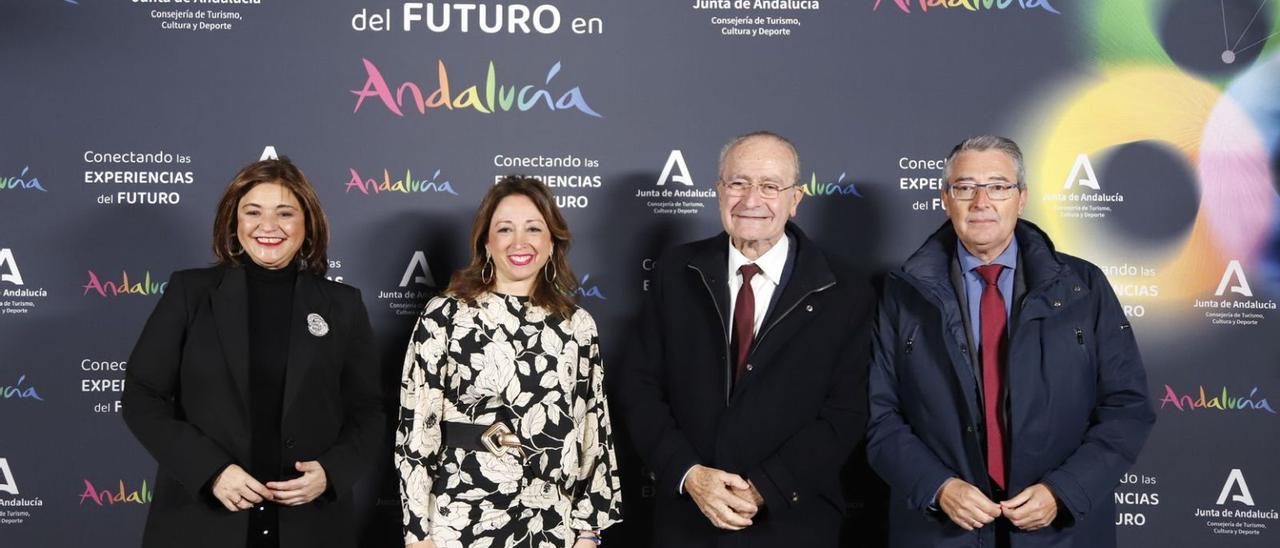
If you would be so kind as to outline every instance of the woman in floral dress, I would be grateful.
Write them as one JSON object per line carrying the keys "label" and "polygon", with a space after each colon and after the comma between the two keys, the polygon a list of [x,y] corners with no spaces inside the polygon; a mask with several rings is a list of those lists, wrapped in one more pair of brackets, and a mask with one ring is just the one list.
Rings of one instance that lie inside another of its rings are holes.
{"label": "woman in floral dress", "polygon": [[507,177],[492,188],[481,203],[472,231],[473,258],[469,266],[455,274],[447,291],[427,304],[414,329],[402,376],[395,459],[400,478],[406,545],[415,548],[594,547],[600,543],[600,530],[621,520],[620,493],[595,322],[571,297],[576,285],[567,261],[570,233],[544,184],[532,178]]}

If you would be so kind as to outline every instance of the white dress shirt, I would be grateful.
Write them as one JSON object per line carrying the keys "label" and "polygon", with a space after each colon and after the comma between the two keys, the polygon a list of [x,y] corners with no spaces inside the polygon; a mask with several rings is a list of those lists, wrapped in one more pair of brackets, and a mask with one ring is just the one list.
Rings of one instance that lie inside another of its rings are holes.
{"label": "white dress shirt", "polygon": [[744,265],[754,263],[763,271],[754,276],[751,282],[755,303],[753,326],[753,333],[759,333],[773,295],[781,280],[789,249],[789,238],[784,236],[755,261],[749,259],[729,242],[728,277],[730,303],[728,321],[732,327],[737,296],[744,278],[738,270]]}

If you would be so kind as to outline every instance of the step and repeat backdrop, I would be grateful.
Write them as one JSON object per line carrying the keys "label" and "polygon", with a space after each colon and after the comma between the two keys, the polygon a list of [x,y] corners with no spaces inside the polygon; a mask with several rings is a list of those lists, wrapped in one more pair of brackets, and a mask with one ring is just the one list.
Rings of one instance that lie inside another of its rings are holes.
{"label": "step and repeat backdrop", "polygon": [[[1027,153],[1028,218],[1042,225],[1062,248],[1104,268],[1138,334],[1159,419],[1144,452],[1114,492],[1120,546],[1280,546],[1280,336],[1280,197],[1280,3],[1263,0],[744,0],[457,2],[246,0],[6,0],[0,10],[0,546],[137,546],[153,491],[155,463],[124,427],[119,401],[132,345],[172,271],[209,264],[214,203],[237,168],[267,155],[288,155],[309,175],[332,222],[329,277],[360,288],[377,334],[390,399],[413,319],[422,305],[465,260],[469,222],[484,191],[504,173],[536,174],[551,187],[575,234],[571,260],[581,279],[580,301],[599,321],[607,365],[624,356],[654,261],[664,247],[718,233],[716,165],[720,145],[734,135],[765,128],[794,139],[802,160],[804,199],[796,222],[829,251],[881,271],[894,268],[945,220],[940,201],[940,161],[953,144],[973,133],[999,133],[1019,140]],[[398,546],[399,506],[388,463],[359,488],[367,546]],[[622,439],[628,521],[605,535],[610,546],[641,546],[647,540],[650,485]],[[849,473],[850,546],[877,536],[883,493],[854,459]]]}

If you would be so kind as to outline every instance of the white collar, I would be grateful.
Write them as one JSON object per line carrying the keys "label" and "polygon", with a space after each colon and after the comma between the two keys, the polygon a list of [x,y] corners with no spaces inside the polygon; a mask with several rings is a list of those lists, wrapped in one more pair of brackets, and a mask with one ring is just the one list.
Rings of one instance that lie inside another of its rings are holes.
{"label": "white collar", "polygon": [[729,272],[730,276],[736,275],[740,267],[746,264],[754,263],[761,268],[763,275],[776,286],[781,284],[782,275],[789,250],[789,237],[785,235],[765,253],[753,262],[732,245],[732,241],[730,237],[729,250]]}

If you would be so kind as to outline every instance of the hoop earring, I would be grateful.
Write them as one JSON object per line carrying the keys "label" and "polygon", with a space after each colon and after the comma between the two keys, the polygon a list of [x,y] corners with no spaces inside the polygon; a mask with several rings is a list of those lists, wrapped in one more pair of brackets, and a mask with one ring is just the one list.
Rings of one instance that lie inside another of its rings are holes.
{"label": "hoop earring", "polygon": [[555,279],[558,274],[554,262],[554,258],[547,263],[552,267],[549,276],[547,270],[544,265],[544,277],[548,283],[555,284]]}
{"label": "hoop earring", "polygon": [[[488,286],[491,282],[493,277],[493,269],[489,269],[493,264],[490,256],[486,252],[486,259],[481,271],[481,282]],[[490,270],[486,279],[486,269]]]}

